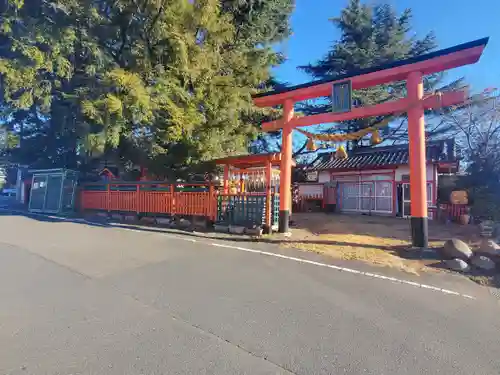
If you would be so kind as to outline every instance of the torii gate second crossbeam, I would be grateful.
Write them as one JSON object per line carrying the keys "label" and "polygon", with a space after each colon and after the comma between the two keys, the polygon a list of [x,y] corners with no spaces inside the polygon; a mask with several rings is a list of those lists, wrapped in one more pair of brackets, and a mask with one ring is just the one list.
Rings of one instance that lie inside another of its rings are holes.
{"label": "torii gate second crossbeam", "polygon": [[[253,99],[255,106],[264,107],[283,106],[283,117],[279,120],[262,124],[262,130],[267,131],[282,130],[282,147],[280,193],[280,210],[279,231],[283,233],[289,231],[289,222],[291,198],[292,134],[294,128],[356,119],[402,112],[408,112],[408,126],[410,161],[411,227],[413,246],[424,248],[428,246],[428,222],[426,180],[426,166],[424,110],[464,103],[468,94],[464,91],[454,91],[424,97],[423,76],[474,63],[478,61],[489,39],[484,38],[428,54],[376,67],[338,76],[330,80],[314,82],[265,93],[254,95]],[[334,84],[349,82],[353,90],[362,89],[397,81],[406,81],[407,97],[397,100],[371,106],[354,108],[348,112],[336,113],[327,113],[301,117],[294,117],[294,104],[300,101],[322,97],[331,95]]]}

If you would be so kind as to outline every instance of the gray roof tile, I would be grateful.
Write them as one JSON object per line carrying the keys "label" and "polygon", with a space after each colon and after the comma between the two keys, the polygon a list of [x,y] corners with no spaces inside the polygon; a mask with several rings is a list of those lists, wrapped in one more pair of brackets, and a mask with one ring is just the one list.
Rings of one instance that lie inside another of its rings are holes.
{"label": "gray roof tile", "polygon": [[[339,159],[335,158],[335,153],[322,153],[309,165],[308,170],[353,170],[379,168],[402,165],[407,165],[409,162],[409,153],[408,144],[383,147],[362,148],[350,153],[347,159]],[[428,142],[426,149],[427,158],[428,162],[437,162],[441,161],[452,162],[456,162],[457,158],[455,152],[454,140],[444,140]]]}

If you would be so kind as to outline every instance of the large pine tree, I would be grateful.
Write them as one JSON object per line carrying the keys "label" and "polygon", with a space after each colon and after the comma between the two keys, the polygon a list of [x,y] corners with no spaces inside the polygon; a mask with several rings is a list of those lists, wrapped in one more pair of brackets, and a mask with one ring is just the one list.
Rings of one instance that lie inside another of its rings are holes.
{"label": "large pine tree", "polygon": [[[340,16],[331,20],[333,24],[340,32],[340,38],[334,42],[327,54],[321,60],[299,68],[306,72],[315,80],[331,79],[339,75],[429,53],[437,47],[436,39],[433,33],[429,33],[422,38],[417,38],[411,27],[412,16],[411,9],[407,9],[399,14],[388,4],[375,5],[364,4],[359,0],[350,0],[348,5],[341,12]],[[405,88],[404,83],[396,83],[388,85],[382,85],[352,92],[354,103],[359,106],[371,105],[399,98],[405,95]],[[384,118],[370,118],[344,122],[331,131],[352,132],[372,125]],[[329,97],[319,102],[304,105],[300,110],[307,114],[323,113],[331,110],[331,102]],[[435,89],[442,78],[442,74],[436,74],[425,78],[426,90]],[[355,148],[363,145],[362,140],[350,142],[349,148]],[[401,138],[401,131],[394,130],[389,132],[396,138]],[[449,86],[454,87],[462,85],[462,80],[457,80]],[[442,127],[439,131],[446,131]]]}
{"label": "large pine tree", "polygon": [[[269,79],[270,67],[281,62],[281,58],[272,48],[272,44],[289,36],[288,18],[293,8],[293,0],[199,0],[195,1],[175,0],[116,1],[68,0],[43,1],[39,0],[3,0],[0,7],[2,26],[0,32],[0,67],[2,106],[5,123],[21,137],[21,146],[11,155],[26,162],[73,167],[96,158],[108,158],[126,165],[141,164],[159,175],[166,175],[168,170],[181,173],[197,163],[211,158],[245,151],[249,140],[256,135],[256,120],[266,113],[252,106],[251,95]],[[35,145],[44,152],[33,153]]]}

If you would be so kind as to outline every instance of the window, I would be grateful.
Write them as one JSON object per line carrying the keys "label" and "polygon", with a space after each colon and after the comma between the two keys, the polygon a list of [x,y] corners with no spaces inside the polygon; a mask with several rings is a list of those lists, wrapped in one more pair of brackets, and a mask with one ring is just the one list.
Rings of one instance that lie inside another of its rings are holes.
{"label": "window", "polygon": [[378,211],[392,212],[393,208],[393,183],[389,181],[377,181],[375,184],[375,209]]}
{"label": "window", "polygon": [[343,210],[358,211],[372,211],[392,213],[393,205],[393,185],[392,181],[375,181],[371,182],[346,182],[342,183],[342,202],[341,206]]}
{"label": "window", "polygon": [[[410,184],[411,183],[403,183],[403,203],[404,207],[403,208],[404,212],[403,215],[406,216],[410,216],[411,210]],[[433,185],[431,182],[427,182],[427,204],[428,206],[432,206],[433,196]]]}

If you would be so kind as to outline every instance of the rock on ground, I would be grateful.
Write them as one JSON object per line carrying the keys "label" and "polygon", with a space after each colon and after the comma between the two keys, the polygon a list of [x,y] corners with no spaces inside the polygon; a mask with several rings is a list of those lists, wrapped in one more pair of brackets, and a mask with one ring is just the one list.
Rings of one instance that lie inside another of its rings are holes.
{"label": "rock on ground", "polygon": [[467,260],[472,257],[473,253],[469,246],[464,242],[458,239],[453,239],[446,241],[442,249],[442,253],[445,258],[452,259],[456,258],[460,259]]}
{"label": "rock on ground", "polygon": [[455,271],[462,272],[466,272],[470,270],[470,266],[464,260],[460,259],[451,259],[444,262],[447,268],[452,270]]}
{"label": "rock on ground", "polygon": [[178,223],[178,226],[181,228],[189,228],[191,225],[191,221],[190,221],[186,219],[181,218]]}
{"label": "rock on ground", "polygon": [[500,245],[498,245],[495,241],[486,239],[481,242],[481,244],[479,250],[482,253],[493,255],[500,256]]}
{"label": "rock on ground", "polygon": [[471,264],[480,269],[487,270],[493,270],[495,267],[495,262],[489,258],[485,256],[480,255],[476,255],[471,258]]}

